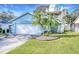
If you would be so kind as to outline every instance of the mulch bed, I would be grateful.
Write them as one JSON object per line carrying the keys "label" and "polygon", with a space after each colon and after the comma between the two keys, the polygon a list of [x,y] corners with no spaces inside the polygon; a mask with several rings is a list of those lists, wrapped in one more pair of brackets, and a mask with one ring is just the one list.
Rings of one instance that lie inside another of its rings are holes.
{"label": "mulch bed", "polygon": [[48,36],[39,36],[41,37],[37,37],[36,39],[46,41],[55,40],[59,38],[60,37]]}

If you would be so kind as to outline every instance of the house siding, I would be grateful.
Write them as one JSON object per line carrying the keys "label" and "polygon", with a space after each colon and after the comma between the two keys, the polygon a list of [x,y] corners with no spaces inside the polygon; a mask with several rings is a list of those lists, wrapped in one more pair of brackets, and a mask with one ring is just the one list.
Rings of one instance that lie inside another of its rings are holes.
{"label": "house siding", "polygon": [[51,31],[57,33],[63,33],[64,31],[64,24],[61,23],[61,24],[55,27],[53,27]]}
{"label": "house siding", "polygon": [[79,32],[79,23],[76,23],[74,29],[75,32]]}
{"label": "house siding", "polygon": [[11,29],[11,33],[15,35],[16,35],[16,23],[14,24],[12,24]]}
{"label": "house siding", "polygon": [[73,31],[75,32],[79,32],[79,15],[74,22],[73,27]]}
{"label": "house siding", "polygon": [[24,15],[24,16],[19,18],[16,20],[12,22],[12,34],[16,34],[14,35],[19,34],[25,34],[36,35],[40,35],[43,31],[41,27],[39,26],[33,26],[32,23],[33,17],[32,19],[33,16],[29,14],[28,14]]}

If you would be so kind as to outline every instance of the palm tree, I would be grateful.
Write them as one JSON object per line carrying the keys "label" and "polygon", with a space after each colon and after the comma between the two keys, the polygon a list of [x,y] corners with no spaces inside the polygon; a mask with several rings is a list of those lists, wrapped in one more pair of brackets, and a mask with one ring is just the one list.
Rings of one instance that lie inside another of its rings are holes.
{"label": "palm tree", "polygon": [[33,19],[34,17],[33,24],[34,25],[41,25],[43,28],[42,23],[42,13],[39,11],[35,11],[34,15]]}
{"label": "palm tree", "polygon": [[34,19],[32,23],[34,25],[40,25],[44,31],[46,28],[46,26],[47,18],[44,18],[42,12],[40,11],[35,11],[34,14],[34,18],[33,16]]}
{"label": "palm tree", "polygon": [[49,14],[50,15],[43,15],[41,11],[36,11],[34,14],[34,19],[33,24],[37,25],[41,25],[42,28],[46,31],[47,31],[47,34],[50,30],[51,32],[52,27],[58,26],[59,23],[58,23],[54,17],[53,19],[53,15]]}

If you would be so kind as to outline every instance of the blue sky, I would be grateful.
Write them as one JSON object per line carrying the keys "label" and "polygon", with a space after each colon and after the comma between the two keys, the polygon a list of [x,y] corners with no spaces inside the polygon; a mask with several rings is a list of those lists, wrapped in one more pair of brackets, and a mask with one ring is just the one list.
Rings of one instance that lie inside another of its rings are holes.
{"label": "blue sky", "polygon": [[[0,4],[0,12],[4,11],[8,12],[6,11],[10,11],[14,12],[15,15],[18,16],[26,12],[28,12],[32,13],[35,9],[36,7],[40,5],[41,4]],[[57,4],[58,6],[62,6],[68,9],[70,13],[71,12],[74,11],[75,8],[79,8],[79,4]],[[46,5],[45,3],[44,5]]]}
{"label": "blue sky", "polygon": [[58,4],[58,6],[62,6],[68,9],[69,13],[70,12],[74,11],[75,8],[79,8],[79,4]]}

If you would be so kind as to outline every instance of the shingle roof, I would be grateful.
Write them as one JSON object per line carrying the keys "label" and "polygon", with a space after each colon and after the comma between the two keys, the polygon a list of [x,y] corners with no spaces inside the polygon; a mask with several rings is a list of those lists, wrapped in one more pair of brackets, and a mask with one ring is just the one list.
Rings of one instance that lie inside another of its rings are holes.
{"label": "shingle roof", "polygon": [[55,11],[53,12],[46,12],[49,14],[61,14],[61,11]]}
{"label": "shingle roof", "polygon": [[[79,16],[78,16],[73,23],[77,23],[76,22],[79,18]],[[79,21],[77,22],[78,24],[79,22]]]}

